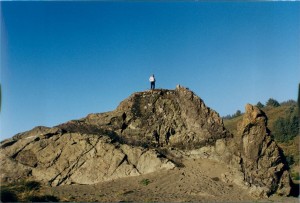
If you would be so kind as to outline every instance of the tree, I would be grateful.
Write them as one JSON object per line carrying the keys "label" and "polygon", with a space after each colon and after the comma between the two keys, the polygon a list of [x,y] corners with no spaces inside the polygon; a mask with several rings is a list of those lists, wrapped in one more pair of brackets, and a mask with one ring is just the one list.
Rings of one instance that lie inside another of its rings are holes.
{"label": "tree", "polygon": [[266,102],[266,106],[275,107],[276,107],[280,106],[279,102],[276,100],[272,98],[271,98]]}
{"label": "tree", "polygon": [[265,106],[260,102],[259,102],[255,105],[259,108],[263,108]]}
{"label": "tree", "polygon": [[224,119],[231,119],[232,117],[229,113],[228,115],[221,117]]}
{"label": "tree", "polygon": [[296,112],[295,110],[291,115],[285,118],[280,117],[274,122],[273,133],[274,139],[279,142],[286,142],[290,140],[291,140],[298,135],[299,135],[299,117]]}
{"label": "tree", "polygon": [[235,117],[237,117],[243,114],[241,112],[240,110],[237,110],[235,114]]}
{"label": "tree", "polygon": [[297,102],[291,99],[290,100],[284,101],[280,103],[281,106],[285,106],[284,105],[288,106],[292,106],[292,105],[296,106],[297,104]]}
{"label": "tree", "polygon": [[242,115],[241,111],[239,110],[237,110],[236,113],[231,116],[231,118],[235,118]]}
{"label": "tree", "polygon": [[242,112],[239,110],[237,110],[236,113],[235,113],[231,115],[229,114],[221,118],[226,119],[232,119],[242,115]]}
{"label": "tree", "polygon": [[280,117],[274,122],[273,133],[274,139],[279,142],[286,142],[288,140],[287,137],[286,122],[284,118]]}

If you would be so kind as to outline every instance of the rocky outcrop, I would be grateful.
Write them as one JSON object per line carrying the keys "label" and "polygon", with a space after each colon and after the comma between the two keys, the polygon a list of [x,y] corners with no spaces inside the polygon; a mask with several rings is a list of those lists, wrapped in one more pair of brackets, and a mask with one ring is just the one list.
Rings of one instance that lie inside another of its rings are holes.
{"label": "rocky outcrop", "polygon": [[[207,145],[212,145],[219,139],[232,136],[224,127],[222,120],[216,112],[207,107],[201,99],[188,89],[179,86],[174,90],[155,90],[135,93],[121,103],[115,111],[95,114],[91,114],[84,118],[67,122],[52,128],[42,127],[37,127],[27,132],[18,134],[12,138],[1,143],[1,165],[4,169],[1,173],[1,181],[13,181],[17,178],[32,178],[39,181],[46,182],[53,186],[65,184],[90,184],[123,177],[148,173],[162,169],[170,169],[176,166],[171,161],[156,151],[156,147],[165,146],[176,146],[182,149],[189,148],[200,148]],[[153,131],[157,131],[159,142],[153,136]]]}
{"label": "rocky outcrop", "polygon": [[32,134],[22,139],[17,140],[13,145],[8,146],[6,141],[1,144],[1,174],[2,181],[9,182],[21,178],[31,178],[35,180],[47,183],[53,186],[68,184],[92,184],[104,181],[130,176],[135,176],[156,171],[163,169],[171,169],[175,167],[173,163],[163,157],[153,149],[146,149],[139,147],[134,147],[123,144],[113,144],[111,139],[105,135],[98,135],[74,133],[70,133],[44,128],[41,134]]}
{"label": "rocky outcrop", "polygon": [[52,128],[42,127],[37,127],[27,132],[18,134],[12,138],[1,142],[0,147],[1,181],[10,182],[20,179],[29,178],[43,182],[53,186],[68,184],[91,184],[124,177],[133,176],[176,167],[178,158],[209,158],[225,163],[233,170],[229,173],[223,174],[222,180],[226,182],[232,182],[243,187],[249,187],[249,191],[258,196],[267,196],[274,193],[282,195],[289,195],[292,187],[283,154],[272,139],[267,126],[267,117],[259,108],[247,104],[243,121],[239,124],[238,135],[234,137],[225,128],[222,120],[216,112],[205,105],[203,101],[191,91],[186,88],[178,86],[175,90],[154,90],[135,93],[120,103],[116,110],[104,113],[90,114],[84,118],[67,122]]}
{"label": "rocky outcrop", "polygon": [[148,91],[140,93],[135,93],[125,100],[118,106],[117,111],[120,112],[119,120],[119,127],[121,127],[121,135],[128,140],[140,140],[145,143],[149,143],[152,138],[152,132],[156,130],[158,133],[160,145],[165,145],[176,146],[180,148],[199,148],[208,144],[214,144],[219,139],[232,136],[224,127],[223,121],[215,111],[207,107],[202,100],[191,91],[185,88],[179,86],[174,90],[162,90]]}
{"label": "rocky outcrop", "polygon": [[272,139],[268,128],[267,127],[267,117],[264,112],[257,107],[247,104],[245,108],[245,113],[243,117],[243,121],[239,124],[238,131],[241,143],[241,165],[244,176],[244,180],[248,183],[258,188],[261,194],[269,195],[275,193],[282,195],[289,195],[291,191],[291,180],[288,172],[288,168],[281,150]]}
{"label": "rocky outcrop", "polygon": [[238,135],[234,137],[227,137],[216,141],[214,145],[208,145],[204,146],[199,149],[194,149],[182,152],[175,152],[186,158],[206,158],[216,160],[227,164],[227,166],[231,168],[231,171],[222,175],[222,181],[229,183],[233,183],[249,190],[250,194],[257,197],[267,197],[275,193],[279,195],[287,196],[291,194],[293,183],[292,183],[285,158],[281,150],[272,138],[271,133],[267,127],[267,115],[257,107],[247,104],[245,113],[242,122],[238,124]]}
{"label": "rocky outcrop", "polygon": [[84,118],[79,120],[75,120],[56,126],[68,132],[76,132],[96,134],[104,134],[121,143],[126,143],[131,145],[149,147],[158,145],[153,137],[153,132],[157,131],[159,142],[159,146],[175,146],[182,149],[190,148],[199,148],[208,145],[213,145],[218,139],[227,138],[232,136],[224,127],[223,122],[218,113],[206,106],[204,102],[196,95],[191,91],[183,87],[178,86],[175,90],[163,90],[163,89],[134,93],[128,98],[121,102],[115,111],[105,113],[91,114]]}

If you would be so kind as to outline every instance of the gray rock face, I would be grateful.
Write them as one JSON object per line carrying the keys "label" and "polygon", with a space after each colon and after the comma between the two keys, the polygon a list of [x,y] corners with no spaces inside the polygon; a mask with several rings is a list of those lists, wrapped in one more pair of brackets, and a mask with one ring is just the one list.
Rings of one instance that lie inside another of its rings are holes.
{"label": "gray rock face", "polygon": [[247,103],[246,108],[246,111],[242,121],[239,126],[238,132],[241,138],[241,149],[242,147],[241,156],[242,158],[241,162],[242,170],[244,174],[244,178],[246,182],[257,187],[260,187],[263,194],[268,195],[275,193],[275,192],[281,195],[289,195],[291,191],[291,180],[287,170],[288,168],[284,160],[284,156],[275,142],[271,139],[270,132],[267,127],[267,118],[264,112],[258,108]]}

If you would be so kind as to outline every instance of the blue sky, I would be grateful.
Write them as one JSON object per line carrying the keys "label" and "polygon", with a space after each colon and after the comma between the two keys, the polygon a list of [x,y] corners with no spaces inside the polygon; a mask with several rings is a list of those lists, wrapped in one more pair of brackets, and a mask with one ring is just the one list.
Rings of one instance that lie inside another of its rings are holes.
{"label": "blue sky", "polygon": [[204,100],[207,105],[217,111],[222,116],[235,113],[239,109],[243,111],[246,103],[256,104],[259,100],[264,104],[271,96],[280,102],[290,99],[297,99],[298,86],[300,77],[300,2],[255,2],[241,3],[225,2],[219,3],[197,2],[97,2],[89,1],[87,2],[0,2],[1,10],[1,64],[0,75],[2,90],[2,109],[0,115],[0,139],[8,138],[19,132],[25,131],[39,125],[52,126],[74,119],[79,119],[90,113],[104,112],[114,110],[120,102],[135,92],[147,90],[150,86],[148,80],[150,74],[154,73],[157,80],[157,88],[175,89],[176,83],[188,87]]}

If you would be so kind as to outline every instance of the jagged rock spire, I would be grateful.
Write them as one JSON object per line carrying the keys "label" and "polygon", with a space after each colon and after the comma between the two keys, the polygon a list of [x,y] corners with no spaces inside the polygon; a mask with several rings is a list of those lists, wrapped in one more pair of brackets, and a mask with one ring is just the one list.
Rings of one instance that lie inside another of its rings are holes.
{"label": "jagged rock spire", "polygon": [[267,117],[264,112],[257,107],[249,104],[247,104],[245,108],[245,112],[243,119],[238,128],[239,137],[241,138],[241,150],[242,161],[241,163],[245,181],[250,184],[261,188],[261,192],[267,195],[275,193],[282,195],[289,195],[291,191],[291,180],[289,176],[288,167],[285,161],[285,158],[281,150],[271,137],[270,131],[267,127]]}

